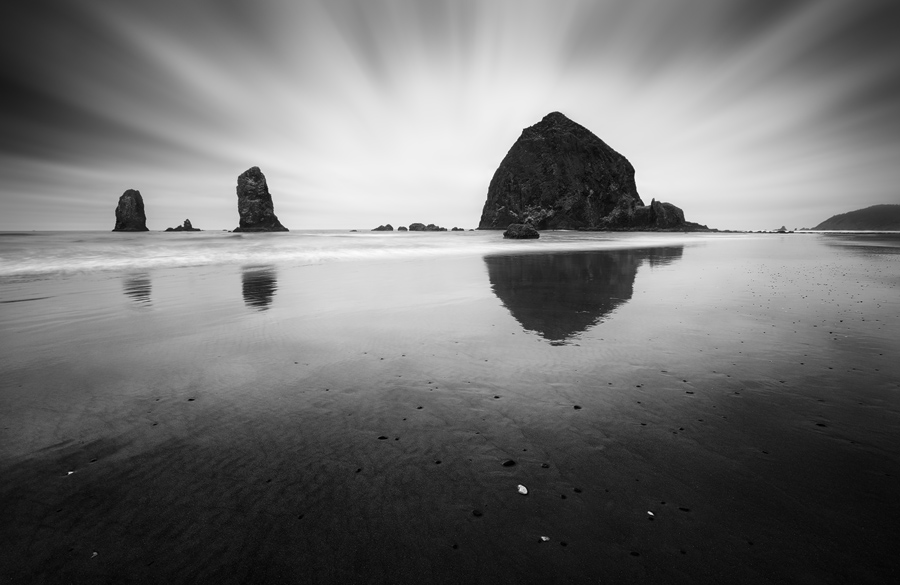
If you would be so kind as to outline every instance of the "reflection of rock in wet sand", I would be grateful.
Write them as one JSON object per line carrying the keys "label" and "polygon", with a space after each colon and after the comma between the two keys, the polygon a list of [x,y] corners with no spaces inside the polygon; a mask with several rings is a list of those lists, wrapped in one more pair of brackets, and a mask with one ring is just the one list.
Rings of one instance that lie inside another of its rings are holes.
{"label": "reflection of rock in wet sand", "polygon": [[151,283],[148,273],[143,273],[135,275],[131,275],[126,278],[123,283],[124,293],[136,303],[150,305]]}
{"label": "reflection of rock in wet sand", "polygon": [[485,257],[492,290],[524,329],[534,331],[550,341],[563,341],[591,327],[620,305],[630,300],[638,267],[646,259],[652,267],[673,262],[682,256],[683,247],[494,256]]}
{"label": "reflection of rock in wet sand", "polygon": [[271,303],[274,295],[277,289],[277,281],[275,268],[272,266],[262,266],[260,267],[248,267],[243,270],[242,277],[242,288],[244,300],[247,306],[261,310],[266,310]]}

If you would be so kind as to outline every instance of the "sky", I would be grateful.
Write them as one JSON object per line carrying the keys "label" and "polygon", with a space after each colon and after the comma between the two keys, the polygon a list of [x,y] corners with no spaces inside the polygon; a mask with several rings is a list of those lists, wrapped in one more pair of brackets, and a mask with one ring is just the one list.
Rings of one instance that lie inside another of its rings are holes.
{"label": "sky", "polygon": [[127,188],[141,190],[151,231],[178,225],[188,217],[201,230],[237,227],[236,176],[255,165],[265,173],[278,218],[290,229],[369,229],[381,224],[433,223],[447,227],[476,228],[493,173],[522,130],[557,110],[592,131],[633,163],[640,197],[671,202],[682,208],[688,220],[721,229],[745,230],[811,227],[833,215],[879,203],[900,203],[900,2],[889,0],[689,0],[627,1],[192,0],[6,0],[0,8],[0,230],[112,230],[117,199]]}

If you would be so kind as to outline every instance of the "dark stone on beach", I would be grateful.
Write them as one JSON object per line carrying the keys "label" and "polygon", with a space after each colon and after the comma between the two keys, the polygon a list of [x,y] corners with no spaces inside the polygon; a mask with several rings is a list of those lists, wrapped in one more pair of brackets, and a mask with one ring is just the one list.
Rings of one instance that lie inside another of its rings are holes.
{"label": "dark stone on beach", "polygon": [[502,466],[507,467],[511,467],[516,465],[516,463],[514,460],[508,459],[502,463]]}
{"label": "dark stone on beach", "polygon": [[165,232],[180,231],[203,231],[193,227],[189,219],[185,219],[183,225],[172,228],[171,227],[166,229]]}
{"label": "dark stone on beach", "polygon": [[394,231],[394,229],[391,224],[387,224],[385,225],[380,225],[372,230],[370,231]]}
{"label": "dark stone on beach", "polygon": [[504,238],[517,239],[536,239],[540,237],[538,231],[528,224],[510,224],[507,228],[503,235]]}
{"label": "dark stone on beach", "polygon": [[255,232],[288,231],[279,221],[274,212],[273,202],[267,186],[266,178],[259,168],[255,166],[242,173],[238,178],[236,190],[238,201],[238,210],[240,218],[240,225],[232,231],[239,232]]}
{"label": "dark stone on beach", "polygon": [[115,211],[116,221],[113,231],[149,231],[146,225],[146,218],[142,196],[138,190],[130,189],[124,192],[120,197]]}
{"label": "dark stone on beach", "polygon": [[502,229],[511,224],[530,224],[537,229],[640,230],[706,230],[705,226],[685,222],[682,210],[672,204],[652,202],[650,206],[645,206],[636,189],[633,166],[628,160],[587,129],[557,111],[544,117],[540,122],[524,130],[498,167],[491,180],[478,229]]}
{"label": "dark stone on beach", "polygon": [[399,226],[397,229],[397,231],[408,231],[407,227],[403,226]]}

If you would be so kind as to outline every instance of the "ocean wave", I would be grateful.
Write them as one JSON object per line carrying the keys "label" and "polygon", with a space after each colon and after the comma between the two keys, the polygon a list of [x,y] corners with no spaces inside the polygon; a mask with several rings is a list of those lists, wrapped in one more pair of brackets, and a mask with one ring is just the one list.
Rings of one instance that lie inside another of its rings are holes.
{"label": "ocean wave", "polygon": [[500,231],[484,232],[406,233],[332,232],[298,232],[271,234],[236,234],[225,232],[178,234],[159,233],[125,234],[70,232],[53,232],[42,238],[7,237],[0,244],[0,276],[46,275],[106,271],[127,271],[229,264],[240,265],[267,263],[272,264],[305,265],[336,262],[426,258],[444,256],[534,253],[574,250],[633,248],[681,245],[697,237],[681,234],[618,234],[579,232],[547,232],[538,240],[522,241],[504,240]]}

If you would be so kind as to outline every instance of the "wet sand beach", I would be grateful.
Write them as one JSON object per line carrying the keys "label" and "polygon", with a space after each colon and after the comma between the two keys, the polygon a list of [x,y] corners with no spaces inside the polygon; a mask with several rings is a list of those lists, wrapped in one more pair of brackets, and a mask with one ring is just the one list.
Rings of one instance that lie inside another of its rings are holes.
{"label": "wet sand beach", "polygon": [[585,246],[540,247],[550,236],[484,254],[478,246],[452,254],[301,263],[285,260],[94,271],[38,278],[6,277],[0,284],[0,583],[262,582],[305,583],[882,583],[899,574],[896,521],[900,512],[900,236],[714,235]]}

